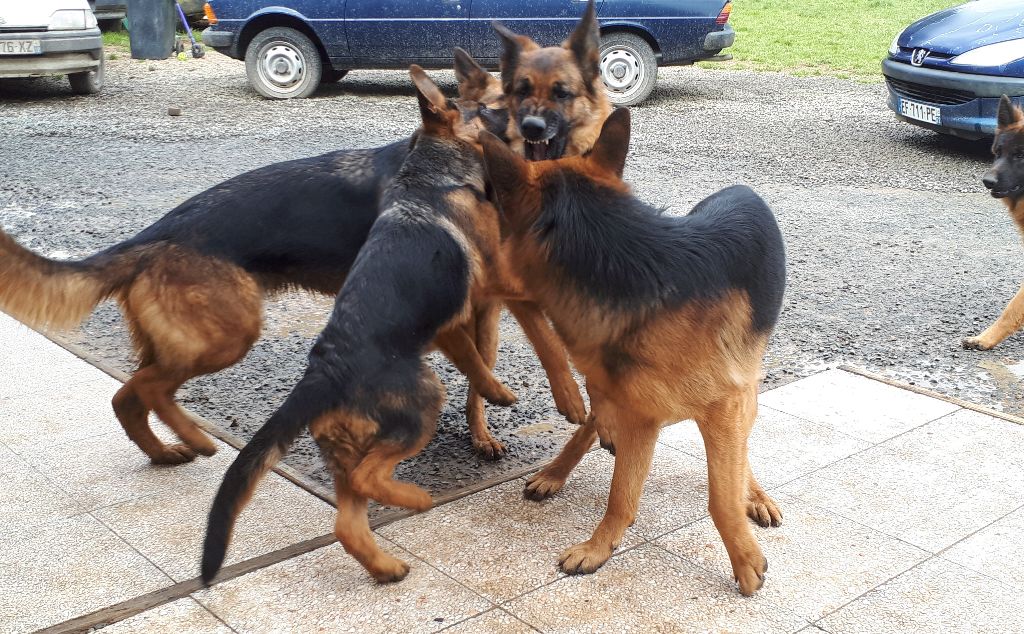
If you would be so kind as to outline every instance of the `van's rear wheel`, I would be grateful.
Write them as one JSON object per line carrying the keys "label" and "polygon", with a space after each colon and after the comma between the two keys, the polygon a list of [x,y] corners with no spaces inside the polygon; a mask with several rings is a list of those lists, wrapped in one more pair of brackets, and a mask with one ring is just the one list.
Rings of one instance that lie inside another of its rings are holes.
{"label": "van's rear wheel", "polygon": [[271,27],[257,34],[250,42],[247,48],[245,58],[247,76],[252,87],[264,97],[275,99],[304,98],[313,93],[320,83],[323,69],[318,49],[306,35],[295,29],[287,27]]}
{"label": "van's rear wheel", "polygon": [[632,106],[646,99],[654,89],[657,77],[657,60],[651,47],[643,38],[631,33],[613,32],[602,35],[600,53],[600,70],[610,101],[616,106]]}

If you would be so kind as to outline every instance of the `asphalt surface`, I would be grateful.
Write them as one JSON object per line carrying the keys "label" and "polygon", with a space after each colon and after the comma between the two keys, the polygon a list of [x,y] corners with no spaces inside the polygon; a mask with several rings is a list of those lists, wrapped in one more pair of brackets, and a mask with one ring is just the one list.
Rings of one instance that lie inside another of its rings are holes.
{"label": "asphalt surface", "polygon": [[[983,193],[979,178],[989,162],[987,145],[948,139],[895,121],[885,107],[883,85],[775,74],[686,68],[662,70],[654,97],[633,111],[633,136],[626,176],[642,198],[681,214],[706,195],[736,182],[758,189],[775,210],[787,241],[789,280],[784,310],[766,359],[765,389],[845,362],[1000,410],[1024,414],[1019,362],[1024,352],[1024,334],[987,353],[961,350],[960,338],[978,332],[996,317],[1022,281],[1020,240],[1003,207]],[[62,79],[0,81],[0,226],[27,245],[50,257],[79,258],[134,234],[189,196],[233,175],[269,163],[344,148],[371,147],[406,136],[415,129],[419,115],[406,73],[357,71],[308,100],[285,102],[262,101],[246,86],[243,65],[213,52],[202,60],[150,62],[130,61],[123,55],[108,63],[106,89],[95,97],[73,97]],[[432,359],[450,393],[435,439],[421,455],[402,464],[397,474],[442,494],[511,474],[552,457],[571,428],[554,410],[543,374],[517,327],[506,316],[497,373],[521,398],[512,409],[487,408],[492,430],[510,449],[507,458],[492,464],[473,455],[462,413],[466,382],[444,360]],[[295,294],[268,301],[265,335],[242,363],[219,374],[190,381],[179,393],[184,405],[246,440],[266,419],[302,374],[307,351],[329,312],[331,300]],[[117,309],[108,303],[70,337],[95,358],[130,371],[131,351]],[[285,461],[322,484],[327,478],[311,443],[305,438]],[[455,91],[452,73],[432,73],[447,91]],[[170,105],[184,110],[180,118],[166,115]]]}

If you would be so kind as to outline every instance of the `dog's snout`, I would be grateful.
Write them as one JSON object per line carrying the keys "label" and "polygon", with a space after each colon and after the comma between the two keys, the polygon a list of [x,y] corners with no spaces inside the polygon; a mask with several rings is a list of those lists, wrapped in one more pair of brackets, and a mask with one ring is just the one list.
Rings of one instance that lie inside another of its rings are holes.
{"label": "dog's snout", "polygon": [[544,136],[547,126],[545,119],[538,116],[526,116],[521,123],[521,130],[524,136],[531,139],[538,139]]}
{"label": "dog's snout", "polygon": [[992,171],[988,171],[983,175],[982,180],[985,187],[989,189],[993,189],[997,186],[998,182],[997,176]]}

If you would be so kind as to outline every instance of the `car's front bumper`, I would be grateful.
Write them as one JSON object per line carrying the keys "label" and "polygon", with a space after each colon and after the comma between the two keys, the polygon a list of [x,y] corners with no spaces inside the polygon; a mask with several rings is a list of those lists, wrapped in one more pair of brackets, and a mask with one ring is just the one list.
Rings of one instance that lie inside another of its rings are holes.
{"label": "car's front bumper", "polygon": [[65,74],[89,71],[97,68],[100,64],[103,53],[101,33],[98,28],[77,31],[52,31],[4,33],[0,37],[5,40],[40,40],[41,54],[32,55],[0,56],[0,78],[23,77],[50,74]]}
{"label": "car's front bumper", "polygon": [[202,41],[205,46],[213,49],[226,55],[237,58],[237,50],[235,45],[237,33],[232,31],[219,30],[212,26],[202,31]]}
{"label": "car's front bumper", "polygon": [[[980,139],[992,136],[996,128],[996,117],[999,97],[1004,94],[1013,98],[1018,105],[1024,106],[1024,78],[1005,77],[955,72],[915,66],[887,59],[882,62],[882,71],[887,80],[888,92],[887,104],[900,120],[933,130],[970,139]],[[939,108],[941,114],[939,125],[914,120],[901,115],[900,100],[916,102]]]}

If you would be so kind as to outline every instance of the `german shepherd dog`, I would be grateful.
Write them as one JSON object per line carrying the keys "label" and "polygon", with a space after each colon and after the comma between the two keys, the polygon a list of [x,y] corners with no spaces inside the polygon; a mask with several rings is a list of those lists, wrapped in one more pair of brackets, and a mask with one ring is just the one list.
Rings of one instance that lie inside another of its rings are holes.
{"label": "german shepherd dog", "polygon": [[[522,294],[518,283],[508,275],[502,250],[498,212],[486,198],[486,184],[479,146],[460,138],[460,111],[447,101],[418,65],[410,71],[418,90],[422,124],[411,151],[383,196],[383,209],[338,296],[330,320],[311,351],[307,371],[296,387],[230,466],[210,511],[202,565],[203,579],[209,583],[222,564],[234,522],[263,474],[285,453],[304,428],[309,427],[335,477],[338,512],[334,531],[342,544],[380,583],[401,580],[409,566],[379,549],[367,525],[367,499],[422,512],[433,504],[430,495],[419,487],[392,480],[396,463],[419,452],[433,436],[445,389],[421,358],[431,345],[461,335],[480,305]],[[521,318],[525,310],[544,320],[538,306],[513,300],[508,307],[524,325],[534,323]],[[552,347],[565,356],[555,334],[550,332]],[[464,352],[471,357],[476,351],[467,340]]]}
{"label": "german shepherd dog", "polygon": [[691,417],[697,421],[707,452],[711,516],[725,543],[741,593],[749,596],[761,587],[767,563],[747,523],[747,515],[764,525],[780,523],[781,512],[752,476],[746,442],[755,418],[763,353],[780,311],[785,281],[784,247],[779,228],[769,207],[749,187],[733,186],[704,199],[686,217],[670,217],[632,197],[621,177],[630,135],[629,110],[619,109],[608,118],[589,156],[527,163],[489,132],[481,135],[489,181],[499,202],[511,265],[529,293],[547,313],[587,382],[592,414],[555,460],[529,481],[526,495],[539,499],[555,493],[596,437],[616,456],[607,513],[590,539],[563,552],[559,562],[566,573],[592,573],[609,558],[633,519],[661,426]]}
{"label": "german shepherd dog", "polygon": [[[994,165],[983,175],[983,183],[994,197],[1002,200],[1020,231],[1024,234],[1024,111],[1014,105],[1005,94],[1000,100],[997,118],[998,125],[992,150],[995,157]],[[963,346],[968,349],[989,350],[1020,329],[1024,322],[1024,287],[1023,285],[995,322],[979,335],[964,339]]]}
{"label": "german shepherd dog", "polygon": [[509,114],[507,138],[511,147],[529,160],[542,160],[581,155],[590,150],[611,108],[600,74],[599,65],[600,38],[593,0],[590,0],[574,31],[561,46],[541,48],[532,38],[516,34],[497,22],[491,24],[503,41],[503,51],[500,63],[500,74]]}
{"label": "german shepherd dog", "polygon": [[[186,380],[231,366],[244,357],[260,334],[263,296],[278,290],[296,288],[336,295],[377,217],[382,194],[409,154],[412,141],[408,139],[375,149],[342,151],[268,166],[234,177],[188,200],[132,238],[79,262],[56,262],[27,251],[0,230],[0,309],[31,325],[61,328],[77,325],[103,298],[116,298],[125,315],[140,362],[139,371],[113,396],[113,409],[129,437],[156,463],[175,464],[214,453],[216,447],[175,402],[174,393]],[[460,133],[474,142],[479,129],[489,125],[502,134],[508,124],[500,84],[463,51],[457,49],[455,70],[459,81]],[[490,377],[486,385],[472,384],[466,409],[474,446],[488,457],[499,456],[505,449],[488,432],[480,394],[483,389],[492,402],[507,404],[515,397]],[[489,368],[496,358],[498,308],[480,313],[471,333]],[[153,410],[184,443],[167,446],[154,435],[146,420]],[[583,405],[577,390],[575,397],[557,395],[558,410],[580,418]],[[556,381],[563,391],[570,390],[563,376]],[[441,348],[450,356],[456,354],[445,341]]]}

